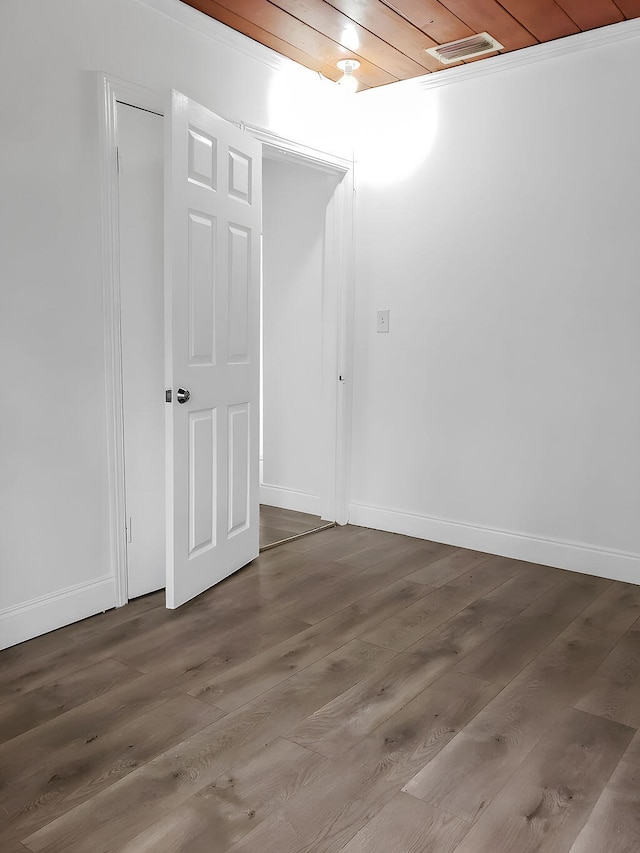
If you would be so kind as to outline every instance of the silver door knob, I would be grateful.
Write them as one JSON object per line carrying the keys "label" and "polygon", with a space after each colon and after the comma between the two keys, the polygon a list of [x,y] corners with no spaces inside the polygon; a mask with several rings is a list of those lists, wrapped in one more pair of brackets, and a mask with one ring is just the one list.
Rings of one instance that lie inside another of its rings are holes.
{"label": "silver door knob", "polygon": [[178,403],[183,404],[187,402],[190,398],[190,392],[187,390],[180,387],[177,391],[176,396]]}

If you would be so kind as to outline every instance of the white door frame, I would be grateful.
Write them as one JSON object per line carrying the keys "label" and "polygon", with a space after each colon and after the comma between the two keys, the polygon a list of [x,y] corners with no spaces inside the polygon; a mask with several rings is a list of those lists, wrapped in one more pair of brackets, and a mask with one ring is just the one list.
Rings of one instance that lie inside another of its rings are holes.
{"label": "white door frame", "polygon": [[[353,255],[353,162],[278,136],[264,129],[232,121],[253,135],[268,148],[268,156],[296,161],[341,177],[326,214],[325,285],[323,289],[323,375],[322,404],[329,411],[335,410],[335,436],[330,450],[331,462],[327,465],[326,502],[322,508],[323,514],[344,525],[348,519],[348,492],[351,428],[354,274]],[[110,563],[114,582],[115,603],[118,608],[128,602],[126,552],[122,360],[122,344],[120,330],[119,219],[118,198],[117,100],[167,116],[170,92],[163,93],[103,73],[98,75],[98,97],[101,131],[102,253],[105,342],[106,419],[109,486]]]}

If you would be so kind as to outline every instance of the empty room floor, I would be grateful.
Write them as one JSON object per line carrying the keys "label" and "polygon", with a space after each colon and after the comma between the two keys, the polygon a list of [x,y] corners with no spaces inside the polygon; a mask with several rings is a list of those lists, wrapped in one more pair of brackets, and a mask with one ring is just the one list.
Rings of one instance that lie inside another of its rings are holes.
{"label": "empty room floor", "polygon": [[320,529],[332,526],[332,524],[323,520],[321,516],[260,504],[260,518],[259,541],[260,549],[265,549],[271,547],[275,544]]}
{"label": "empty room floor", "polygon": [[371,530],[337,527],[265,552],[252,564],[177,611],[168,611],[158,593],[0,653],[0,849],[5,853],[27,850],[66,853],[224,853],[409,853],[638,853],[640,838],[640,587]]}

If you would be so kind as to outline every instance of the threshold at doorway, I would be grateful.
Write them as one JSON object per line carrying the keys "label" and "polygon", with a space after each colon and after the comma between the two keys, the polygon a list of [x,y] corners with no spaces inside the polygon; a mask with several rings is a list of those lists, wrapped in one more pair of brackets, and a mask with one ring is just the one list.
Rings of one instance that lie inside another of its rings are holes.
{"label": "threshold at doorway", "polygon": [[260,504],[260,552],[298,539],[316,532],[336,526],[335,522],[324,522],[320,516]]}

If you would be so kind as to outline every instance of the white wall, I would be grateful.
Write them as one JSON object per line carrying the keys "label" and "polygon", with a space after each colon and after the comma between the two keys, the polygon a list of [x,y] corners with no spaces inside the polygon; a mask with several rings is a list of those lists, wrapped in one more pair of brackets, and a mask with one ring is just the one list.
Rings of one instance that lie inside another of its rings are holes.
{"label": "white wall", "polygon": [[[2,465],[0,483],[0,647],[114,604],[110,559],[102,282],[98,70],[162,91],[175,87],[229,119],[245,121],[320,148],[337,147],[321,129],[333,126],[329,88],[313,74],[254,46],[241,36],[228,36],[237,49],[205,36],[150,7],[151,3],[181,15],[185,21],[208,20],[174,0],[150,0],[150,5],[134,0],[56,0],[55,4],[26,0],[3,0],[0,9],[0,78],[3,82],[0,175],[2,206],[0,225],[0,343],[5,388],[0,398]],[[210,24],[216,33],[230,33],[226,28]]]}
{"label": "white wall", "polygon": [[[640,292],[640,107],[636,93],[640,70],[640,39],[625,41],[430,90],[407,86],[361,95],[366,132],[357,147],[357,275],[351,520],[362,523],[640,583],[640,397],[638,391]],[[390,334],[376,334],[375,313],[377,308],[391,308]],[[388,127],[371,132],[383,114]]]}
{"label": "white wall", "polygon": [[265,159],[263,163],[263,388],[263,484],[260,501],[291,509],[321,514],[320,496],[323,485],[324,446],[322,400],[322,295],[324,260],[325,214],[337,180],[327,173],[297,164]]}

